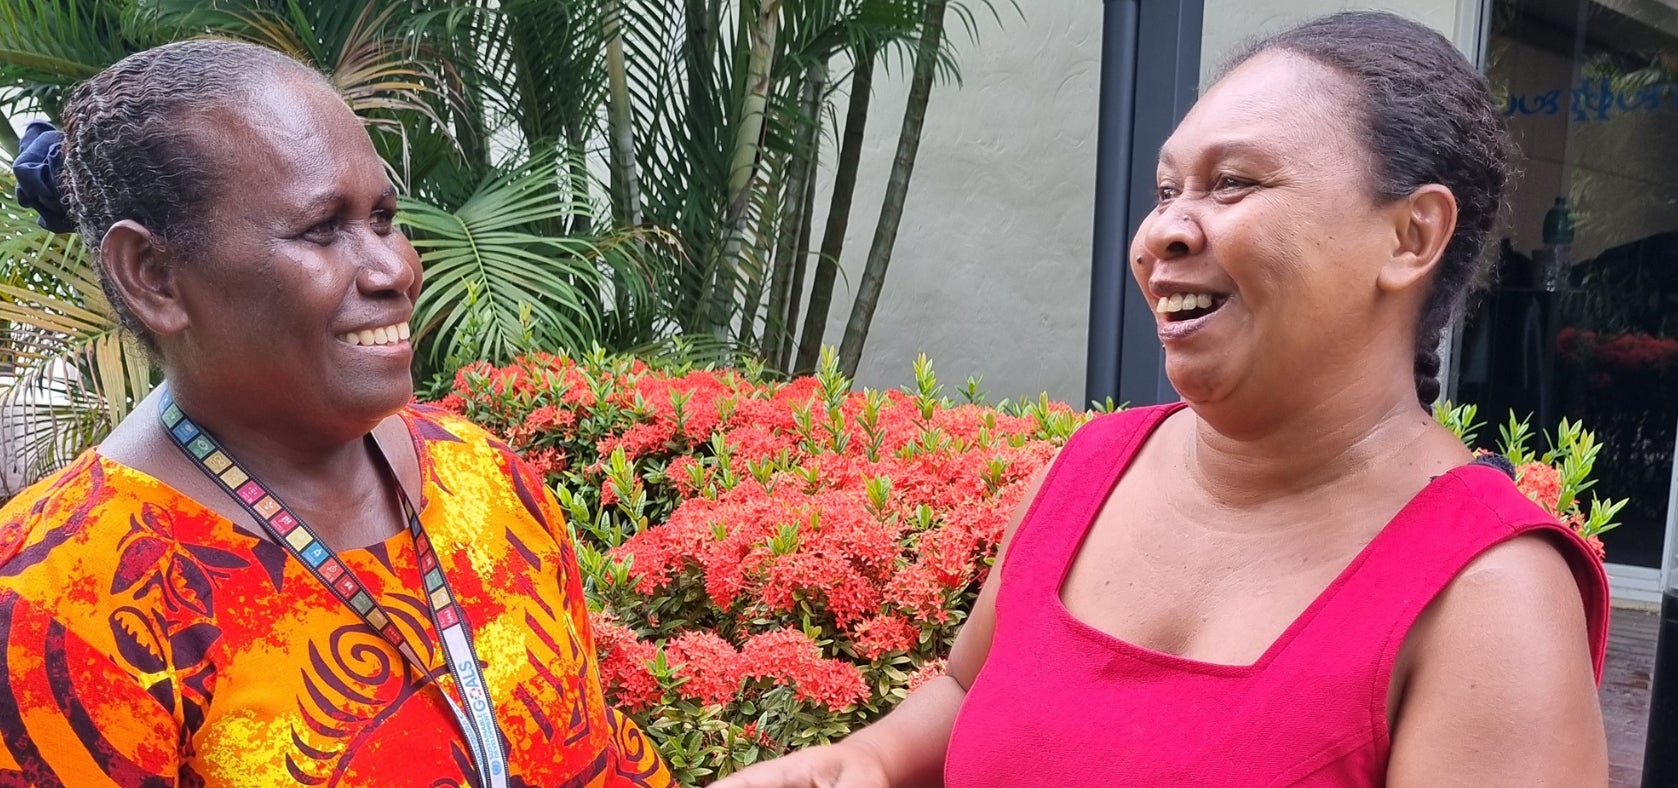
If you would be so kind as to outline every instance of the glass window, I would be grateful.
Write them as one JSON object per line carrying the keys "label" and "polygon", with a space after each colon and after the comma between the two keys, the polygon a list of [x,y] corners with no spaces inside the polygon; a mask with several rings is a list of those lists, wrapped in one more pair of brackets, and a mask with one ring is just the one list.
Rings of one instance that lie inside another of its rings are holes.
{"label": "glass window", "polygon": [[1610,562],[1653,567],[1660,566],[1678,416],[1678,3],[1671,0],[1494,0],[1487,46],[1487,73],[1519,146],[1521,175],[1499,241],[1493,287],[1459,337],[1457,400],[1478,403],[1493,426],[1513,413],[1551,430],[1562,417],[1585,422],[1605,445],[1597,461],[1598,496],[1630,499],[1619,528],[1605,537]]}

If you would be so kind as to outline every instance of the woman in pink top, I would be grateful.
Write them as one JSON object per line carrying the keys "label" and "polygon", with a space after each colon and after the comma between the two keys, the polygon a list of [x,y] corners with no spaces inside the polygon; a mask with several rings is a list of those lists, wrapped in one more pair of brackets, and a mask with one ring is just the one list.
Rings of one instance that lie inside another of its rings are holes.
{"label": "woman in pink top", "polygon": [[1424,408],[1439,394],[1437,344],[1482,272],[1482,253],[1509,179],[1507,132],[1484,80],[1441,35],[1387,13],[1347,12],[1318,19],[1252,47],[1207,91],[1160,152],[1157,205],[1132,243],[1133,274],[1156,314],[1170,379],[1187,405],[1133,410],[1093,421],[1067,445],[1014,525],[941,678],[922,687],[886,718],[840,742],[760,765],[716,784],[717,788],[975,786],[1605,786],[1607,749],[1595,691],[1606,635],[1607,596],[1602,570],[1583,543],[1517,492],[1502,470],[1478,463]]}

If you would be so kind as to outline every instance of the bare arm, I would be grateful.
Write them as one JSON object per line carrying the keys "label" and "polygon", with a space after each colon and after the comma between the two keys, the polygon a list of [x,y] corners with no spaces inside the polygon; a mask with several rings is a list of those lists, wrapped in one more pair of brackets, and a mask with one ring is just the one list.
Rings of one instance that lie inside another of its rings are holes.
{"label": "bare arm", "polygon": [[712,785],[716,788],[866,788],[940,786],[950,733],[967,691],[988,658],[995,626],[995,601],[1000,588],[1002,562],[1027,509],[1038,494],[1052,462],[1034,477],[1004,532],[996,560],[952,648],[945,674],[921,686],[884,718],[851,734],[838,744],[808,750],[754,766]]}
{"label": "bare arm", "polygon": [[1606,744],[1578,587],[1566,562],[1545,536],[1527,535],[1496,546],[1470,564],[1412,628],[1394,680],[1404,680],[1397,707],[1387,782],[1393,788],[1553,786],[1572,788],[1607,785]]}

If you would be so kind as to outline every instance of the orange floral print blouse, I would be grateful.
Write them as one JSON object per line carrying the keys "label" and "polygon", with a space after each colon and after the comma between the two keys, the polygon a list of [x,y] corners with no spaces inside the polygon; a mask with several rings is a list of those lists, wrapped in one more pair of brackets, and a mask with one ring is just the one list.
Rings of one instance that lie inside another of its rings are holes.
{"label": "orange floral print blouse", "polygon": [[[0,785],[89,786],[463,786],[477,784],[470,754],[441,693],[455,693],[424,599],[413,539],[405,532],[373,547],[340,553],[429,662],[424,677],[294,558],[148,476],[89,451],[65,470],[27,490],[0,513]],[[642,730],[603,701],[579,569],[560,511],[540,480],[510,449],[455,415],[417,405],[402,413],[418,449],[423,481],[420,518],[471,627],[506,744],[512,786],[666,786],[674,781]]]}

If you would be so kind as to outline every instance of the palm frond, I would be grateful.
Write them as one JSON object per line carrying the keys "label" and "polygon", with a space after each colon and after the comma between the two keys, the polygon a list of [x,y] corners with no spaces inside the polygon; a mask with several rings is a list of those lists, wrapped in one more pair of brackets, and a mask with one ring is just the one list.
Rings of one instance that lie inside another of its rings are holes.
{"label": "palm frond", "polygon": [[120,31],[123,19],[115,4],[87,2],[77,3],[58,0],[10,0],[0,6],[0,64],[37,79],[67,86],[90,76],[129,53],[123,36],[111,34]]}
{"label": "palm frond", "polygon": [[168,40],[145,16],[124,3],[94,2],[68,2],[64,0],[8,0],[0,5],[0,84],[9,88],[0,100],[0,113],[11,115],[27,112],[57,116],[74,85],[129,54]]}
{"label": "palm frond", "polygon": [[31,478],[51,472],[103,437],[153,386],[153,372],[144,351],[121,330],[100,289],[89,256],[75,236],[50,234],[31,226],[27,212],[7,200],[0,202],[0,287],[0,368],[8,372],[0,383],[0,412],[21,426],[22,444],[16,448]]}
{"label": "palm frond", "polygon": [[442,368],[451,357],[460,357],[463,345],[471,341],[482,358],[502,363],[529,349],[577,349],[589,347],[600,334],[603,308],[599,298],[604,276],[597,264],[603,254],[591,238],[542,235],[533,230],[548,222],[584,209],[560,185],[558,160],[549,155],[517,169],[492,175],[460,208],[450,211],[413,198],[404,200],[401,221],[413,234],[413,242],[421,257],[427,281],[413,317],[432,368]]}

